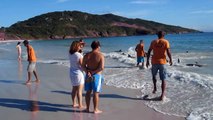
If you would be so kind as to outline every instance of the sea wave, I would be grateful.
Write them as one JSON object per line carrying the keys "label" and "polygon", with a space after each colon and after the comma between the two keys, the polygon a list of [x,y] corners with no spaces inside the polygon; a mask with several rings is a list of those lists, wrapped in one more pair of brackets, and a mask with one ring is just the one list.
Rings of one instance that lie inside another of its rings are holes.
{"label": "sea wave", "polygon": [[[105,53],[104,54],[106,58],[106,62],[111,62],[107,64],[104,71],[105,83],[106,85],[111,86],[134,89],[142,91],[135,97],[141,98],[146,105],[164,114],[180,116],[185,117],[189,120],[195,119],[202,120],[204,119],[211,120],[213,115],[212,110],[213,106],[213,91],[212,93],[213,87],[213,75],[206,75],[193,72],[185,71],[181,70],[186,67],[187,67],[184,62],[178,63],[177,60],[174,60],[174,66],[166,65],[167,69],[167,82],[166,99],[163,101],[157,101],[161,93],[161,82],[157,82],[157,88],[159,89],[156,94],[152,94],[153,85],[152,80],[151,69],[149,68],[143,69],[139,69],[136,65],[136,55],[133,47],[129,47],[128,51],[117,52]],[[61,59],[56,59],[52,60],[39,60],[40,63],[60,65],[64,66],[69,67],[69,60]],[[173,59],[177,59],[182,54],[174,55]],[[200,56],[200,59],[207,58],[204,56]],[[191,59],[194,59],[196,57],[191,56]],[[181,58],[184,60],[186,59],[183,57]],[[191,69],[195,69],[192,66]],[[185,57],[190,57],[189,55]],[[113,61],[109,60],[112,59]]]}
{"label": "sea wave", "polygon": [[39,58],[38,63],[50,64],[61,65],[67,67],[71,66],[70,65],[68,60],[56,59],[50,60],[46,60],[42,59],[44,60],[40,59]]}
{"label": "sea wave", "polygon": [[[173,57],[174,61],[174,66],[167,65],[167,88],[166,99],[163,101],[157,101],[162,91],[158,90],[156,94],[152,94],[153,85],[152,80],[151,72],[150,68],[141,70],[137,67],[116,69],[110,68],[105,70],[106,77],[105,81],[106,85],[118,87],[134,89],[138,89],[141,91],[141,95],[137,95],[137,97],[143,99],[145,104],[150,107],[164,114],[179,116],[185,117],[189,120],[195,119],[200,120],[209,120],[213,119],[212,107],[213,101],[210,99],[213,99],[213,93],[212,95],[213,85],[213,76],[199,73],[193,72],[194,67],[186,66],[187,60],[204,59],[211,57],[204,55],[206,54],[192,53],[186,55],[183,53],[175,53]],[[128,54],[135,55],[131,48],[131,51],[121,52],[113,52],[106,54],[106,57],[113,59],[128,65],[135,66],[136,62],[136,58],[132,58],[128,57]],[[157,88],[161,89],[161,82],[157,82]],[[180,57],[183,60],[179,64],[177,60]],[[181,70],[186,68],[191,71]]]}

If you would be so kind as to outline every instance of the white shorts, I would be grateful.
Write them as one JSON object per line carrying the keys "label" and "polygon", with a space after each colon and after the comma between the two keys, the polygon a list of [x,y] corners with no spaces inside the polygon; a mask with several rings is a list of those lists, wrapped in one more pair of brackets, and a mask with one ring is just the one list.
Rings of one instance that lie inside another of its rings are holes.
{"label": "white shorts", "polygon": [[80,84],[84,84],[84,77],[85,79],[83,72],[79,71],[74,71],[76,72],[70,71],[70,77],[72,85],[73,86],[79,86]]}
{"label": "white shorts", "polygon": [[34,62],[29,62],[28,66],[27,71],[30,72],[36,71],[36,63]]}

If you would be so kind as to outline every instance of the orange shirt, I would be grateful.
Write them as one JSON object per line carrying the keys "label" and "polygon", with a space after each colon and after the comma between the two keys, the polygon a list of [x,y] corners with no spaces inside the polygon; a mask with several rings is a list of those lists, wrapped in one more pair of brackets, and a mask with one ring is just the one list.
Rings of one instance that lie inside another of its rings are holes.
{"label": "orange shirt", "polygon": [[31,62],[36,62],[37,59],[36,58],[35,52],[32,46],[28,45],[27,49],[28,53],[28,61]]}
{"label": "orange shirt", "polygon": [[166,58],[166,53],[167,49],[171,48],[170,47],[169,42],[165,39],[159,39],[152,41],[152,42],[150,46],[151,47],[149,48],[153,50],[152,63],[153,64],[165,64],[167,63]]}
{"label": "orange shirt", "polygon": [[144,55],[144,44],[138,44],[135,49],[137,53],[137,57],[143,57]]}

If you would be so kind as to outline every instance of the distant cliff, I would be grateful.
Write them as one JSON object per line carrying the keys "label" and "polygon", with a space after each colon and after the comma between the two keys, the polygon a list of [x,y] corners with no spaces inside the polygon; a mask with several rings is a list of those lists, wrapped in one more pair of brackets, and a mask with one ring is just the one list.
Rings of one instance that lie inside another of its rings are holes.
{"label": "distant cliff", "polygon": [[86,37],[97,37],[120,36],[125,36],[140,35],[155,34],[157,30],[162,30],[168,33],[176,33],[174,34],[184,33],[199,32],[199,31],[191,29],[159,23],[153,21],[149,21],[140,19],[132,19],[119,16],[111,14],[97,15],[76,11],[66,11],[62,12],[53,12],[37,16],[24,21],[18,22],[12,25],[4,30],[6,35],[14,36],[14,39],[63,39],[67,38]]}

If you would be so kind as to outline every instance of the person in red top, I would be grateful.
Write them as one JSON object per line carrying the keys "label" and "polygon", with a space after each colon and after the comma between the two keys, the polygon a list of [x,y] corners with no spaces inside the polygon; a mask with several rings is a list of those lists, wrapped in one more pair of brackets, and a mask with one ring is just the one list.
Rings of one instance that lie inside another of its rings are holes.
{"label": "person in red top", "polygon": [[165,33],[166,32],[160,31],[156,34],[158,35],[158,39],[152,41],[148,51],[147,58],[147,60],[146,65],[148,69],[149,64],[150,66],[149,60],[151,52],[153,49],[152,64],[152,74],[153,82],[154,86],[153,93],[156,93],[157,90],[156,83],[157,82],[156,77],[158,70],[159,70],[160,79],[162,80],[161,89],[162,89],[162,93],[160,99],[160,100],[164,100],[163,99],[165,95],[166,81],[165,83],[166,75],[166,71],[165,64],[167,63],[166,54],[167,54],[169,58],[169,62],[171,66],[172,64],[172,58],[171,54],[170,47],[168,40],[164,39]]}
{"label": "person in red top", "polygon": [[142,63],[142,68],[144,68],[144,59],[145,55],[144,46],[143,40],[140,40],[140,43],[138,44],[137,45],[135,49],[135,50],[137,54],[137,65],[138,67],[141,61]]}
{"label": "person in red top", "polygon": [[35,52],[32,46],[30,45],[29,44],[28,40],[25,40],[23,43],[26,48],[27,46],[28,61],[29,62],[27,70],[28,72],[28,81],[27,79],[26,84],[31,84],[31,73],[33,73],[36,79],[37,84],[39,82],[41,81],[38,79],[38,76],[36,70],[36,60],[37,60]]}

